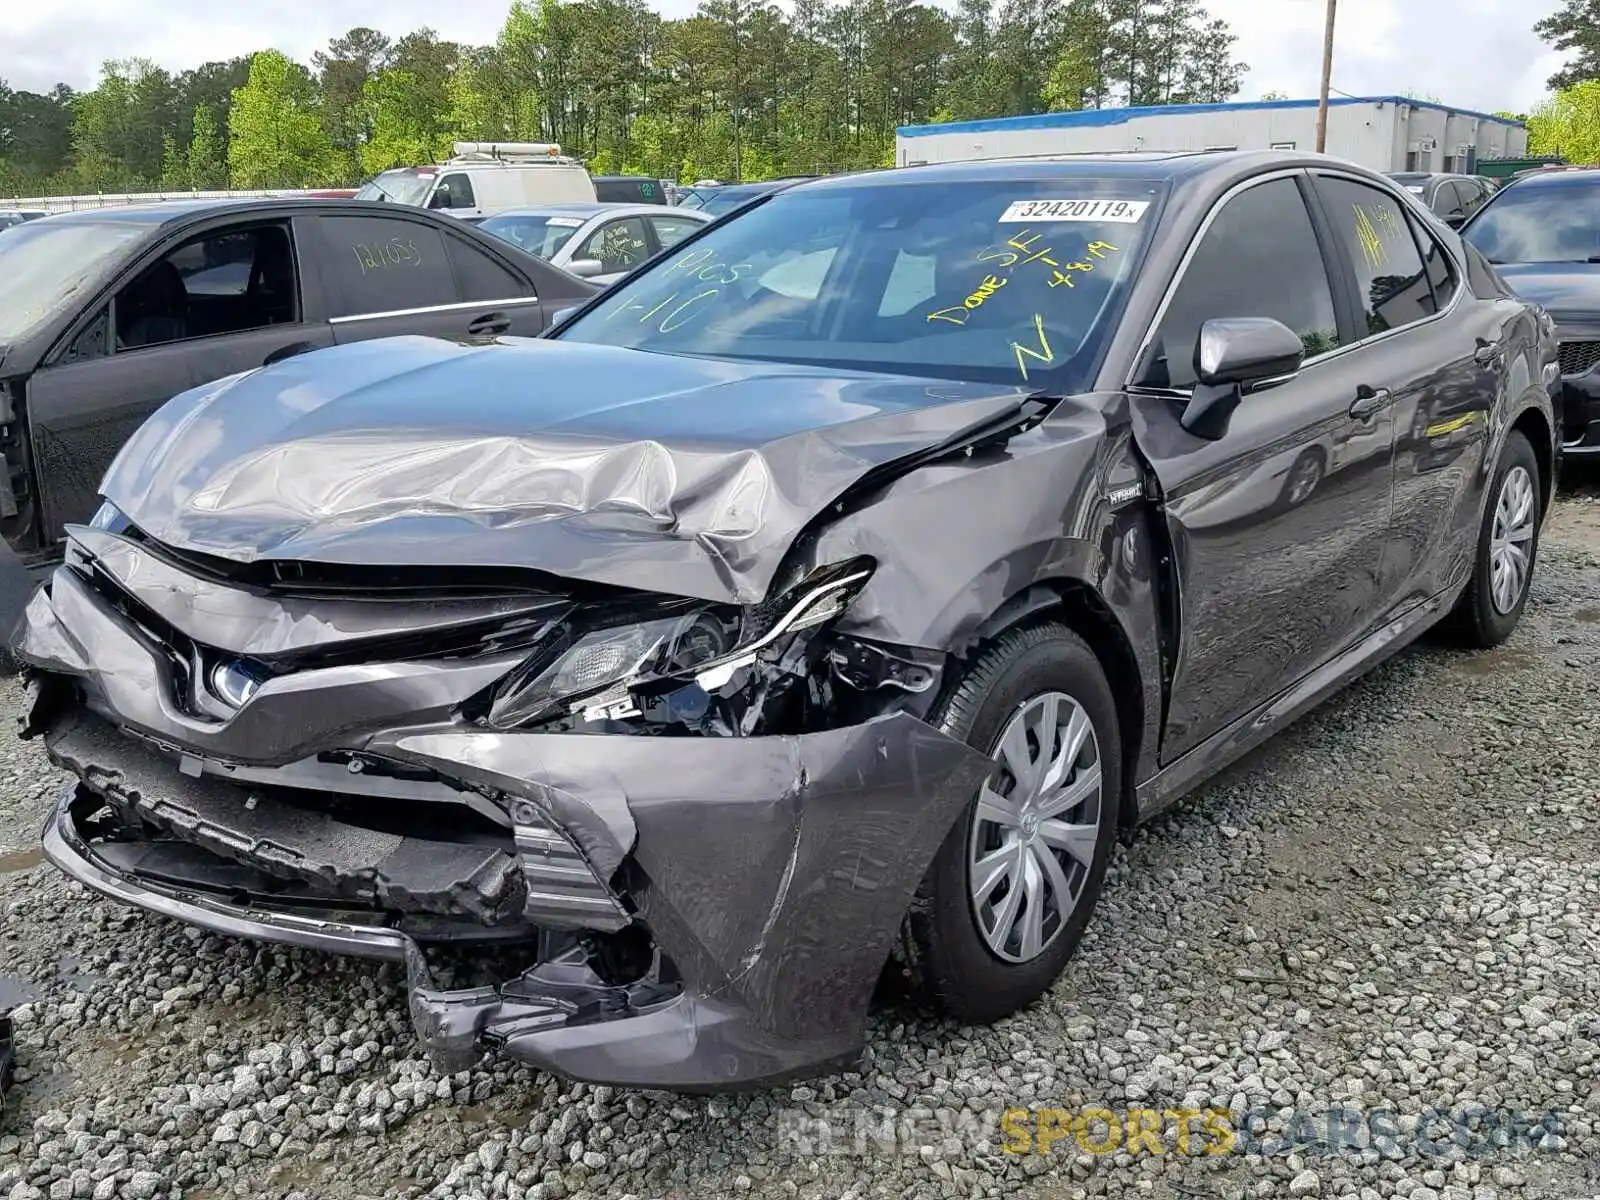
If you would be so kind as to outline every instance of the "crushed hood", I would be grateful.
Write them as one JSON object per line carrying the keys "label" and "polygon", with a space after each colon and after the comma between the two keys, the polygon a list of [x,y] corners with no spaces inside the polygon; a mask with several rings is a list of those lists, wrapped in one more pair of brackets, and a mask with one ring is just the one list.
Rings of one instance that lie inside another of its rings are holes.
{"label": "crushed hood", "polygon": [[385,565],[528,567],[569,578],[749,604],[763,597],[792,539],[833,500],[870,471],[1000,418],[1029,395],[1025,388],[878,375],[792,365],[692,358],[549,340],[511,340],[485,347],[408,337],[365,342],[302,356],[182,394],[154,415],[127,443],[106,474],[101,492],[148,536],[175,548],[241,562],[284,560]]}

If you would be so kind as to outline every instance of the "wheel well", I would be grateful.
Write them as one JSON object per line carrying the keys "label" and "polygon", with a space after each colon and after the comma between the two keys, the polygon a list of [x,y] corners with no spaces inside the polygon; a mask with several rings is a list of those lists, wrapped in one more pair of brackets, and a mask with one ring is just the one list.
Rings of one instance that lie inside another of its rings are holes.
{"label": "wheel well", "polygon": [[1014,628],[1052,621],[1064,624],[1084,640],[1094,654],[1105,675],[1116,704],[1123,764],[1123,794],[1119,801],[1119,823],[1126,827],[1136,823],[1135,780],[1144,724],[1144,691],[1137,659],[1121,625],[1093,588],[1079,581],[1063,580],[1042,582],[1010,600],[979,631],[976,641],[979,646]]}
{"label": "wheel well", "polygon": [[1547,512],[1553,496],[1555,486],[1552,437],[1552,429],[1542,413],[1533,407],[1521,412],[1513,423],[1512,429],[1522,433],[1531,444],[1541,477],[1541,513]]}

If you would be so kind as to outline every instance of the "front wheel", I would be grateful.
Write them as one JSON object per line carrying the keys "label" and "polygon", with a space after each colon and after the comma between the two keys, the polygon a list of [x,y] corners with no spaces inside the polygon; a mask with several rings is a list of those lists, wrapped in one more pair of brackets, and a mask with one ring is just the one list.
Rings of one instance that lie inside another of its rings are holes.
{"label": "front wheel", "polygon": [[1114,840],[1121,783],[1120,741],[1114,699],[1098,661],[1084,641],[1064,626],[1046,625],[1007,632],[983,652],[942,705],[935,721],[941,729],[992,756],[995,768],[936,853],[907,917],[903,953],[915,989],[926,1000],[963,1021],[990,1022],[1024,1007],[1050,988],[1079,942],[1099,894]]}
{"label": "front wheel", "polygon": [[1472,577],[1453,614],[1453,624],[1462,641],[1476,648],[1491,648],[1504,642],[1515,629],[1528,597],[1536,557],[1541,514],[1541,499],[1538,464],[1531,446],[1523,434],[1514,430],[1509,434],[1491,488],[1480,530]]}

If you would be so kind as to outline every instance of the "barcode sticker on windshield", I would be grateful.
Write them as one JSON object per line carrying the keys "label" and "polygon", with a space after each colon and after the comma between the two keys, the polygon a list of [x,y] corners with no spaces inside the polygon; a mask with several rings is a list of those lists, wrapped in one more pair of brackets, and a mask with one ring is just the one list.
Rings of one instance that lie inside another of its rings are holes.
{"label": "barcode sticker on windshield", "polygon": [[579,218],[558,216],[553,216],[546,219],[547,226],[566,228],[578,228],[584,224],[584,220]]}
{"label": "barcode sticker on windshield", "polygon": [[1091,221],[1118,223],[1138,223],[1149,206],[1149,201],[1113,200],[1069,200],[1035,199],[1013,201],[999,218],[1000,223]]}

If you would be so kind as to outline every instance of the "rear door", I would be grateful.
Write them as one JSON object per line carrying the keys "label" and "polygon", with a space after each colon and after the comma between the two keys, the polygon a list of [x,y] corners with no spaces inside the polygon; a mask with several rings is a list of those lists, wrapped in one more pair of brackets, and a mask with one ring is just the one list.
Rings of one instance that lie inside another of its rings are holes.
{"label": "rear door", "polygon": [[1519,304],[1478,303],[1463,284],[1460,265],[1423,223],[1408,217],[1409,205],[1365,180],[1325,170],[1315,180],[1351,275],[1363,329],[1360,351],[1368,366],[1364,380],[1390,397],[1397,431],[1394,486],[1394,517],[1381,571],[1381,615],[1394,616],[1438,593],[1463,572],[1476,549],[1477,506],[1472,502],[1489,440],[1489,425],[1505,355],[1502,344],[1521,309]]}
{"label": "rear door", "polygon": [[570,256],[571,261],[592,260],[601,263],[600,273],[590,277],[597,284],[607,286],[619,279],[652,256],[651,235],[646,225],[646,218],[640,215],[631,215],[605,221],[592,231]]}
{"label": "rear door", "polygon": [[[1390,518],[1390,428],[1385,421],[1374,431],[1350,414],[1365,378],[1359,358],[1343,350],[1353,323],[1333,249],[1319,232],[1302,190],[1310,186],[1298,171],[1250,181],[1223,198],[1207,219],[1152,330],[1131,386],[1130,402],[1138,447],[1156,474],[1177,561],[1181,626],[1161,761],[1172,761],[1325,663],[1369,628],[1376,608],[1378,573]],[[1222,439],[1207,442],[1180,425],[1184,400],[1195,384],[1195,347],[1204,321],[1223,317],[1272,317],[1300,335],[1307,355],[1296,376],[1245,396]]]}
{"label": "rear door", "polygon": [[333,336],[338,343],[415,333],[453,339],[514,333],[532,335],[541,331],[546,321],[532,281],[466,237],[431,222],[399,215],[326,212],[317,217],[323,245]]}
{"label": "rear door", "polygon": [[149,414],[180,392],[291,354],[332,344],[317,275],[303,249],[314,233],[308,218],[235,218],[165,242],[129,267],[108,299],[101,299],[81,317],[26,385],[33,455],[41,496],[41,529],[46,546],[60,537],[62,524],[87,520],[97,506],[99,481],[122,444]]}

